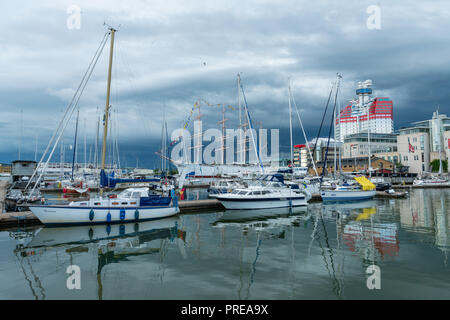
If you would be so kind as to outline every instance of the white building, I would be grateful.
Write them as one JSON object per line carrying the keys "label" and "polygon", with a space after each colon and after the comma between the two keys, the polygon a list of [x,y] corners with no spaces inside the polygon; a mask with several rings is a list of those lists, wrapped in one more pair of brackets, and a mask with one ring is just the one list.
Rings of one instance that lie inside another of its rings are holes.
{"label": "white building", "polygon": [[431,171],[430,167],[433,160],[441,158],[443,160],[449,159],[450,153],[449,149],[450,145],[450,118],[443,114],[438,114],[438,112],[434,112],[432,118],[433,119],[416,122],[410,127],[400,129],[397,141],[397,146],[401,159],[401,163],[405,166],[410,166],[410,173],[417,173],[421,174]]}
{"label": "white building", "polygon": [[379,133],[390,134],[394,132],[393,113],[393,104],[392,100],[386,97],[380,97],[372,98],[372,80],[367,80],[363,82],[359,82],[357,90],[356,89],[357,98],[350,101],[349,105],[347,106],[341,111],[336,120],[336,136],[341,142],[348,135],[367,132],[370,127],[370,133]]}

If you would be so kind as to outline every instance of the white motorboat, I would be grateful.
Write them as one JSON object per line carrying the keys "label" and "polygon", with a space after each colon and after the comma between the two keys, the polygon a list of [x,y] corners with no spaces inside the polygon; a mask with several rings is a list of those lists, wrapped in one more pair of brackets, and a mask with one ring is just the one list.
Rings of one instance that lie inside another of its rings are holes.
{"label": "white motorboat", "polygon": [[230,193],[219,195],[217,198],[226,209],[258,209],[277,208],[290,207],[305,206],[312,195],[305,189],[293,189],[288,187],[281,181],[277,182],[272,179],[276,176],[265,176],[254,185],[252,185],[246,188],[239,188],[234,190]]}
{"label": "white motorboat", "polygon": [[346,184],[337,186],[335,189],[329,190],[321,190],[321,196],[323,201],[354,201],[367,200],[371,199],[375,196],[376,192],[376,186],[362,175],[361,177],[357,177],[353,178],[358,182],[358,185],[353,184],[353,185]]}
{"label": "white motorboat", "polygon": [[95,198],[84,201],[73,201],[66,205],[33,205],[29,207],[39,220],[46,225],[70,225],[91,224],[114,223],[134,222],[151,220],[163,218],[179,213],[178,200],[175,196],[171,197],[164,197],[157,195],[150,195],[147,188],[130,188],[123,191],[115,197],[111,196],[107,198]]}

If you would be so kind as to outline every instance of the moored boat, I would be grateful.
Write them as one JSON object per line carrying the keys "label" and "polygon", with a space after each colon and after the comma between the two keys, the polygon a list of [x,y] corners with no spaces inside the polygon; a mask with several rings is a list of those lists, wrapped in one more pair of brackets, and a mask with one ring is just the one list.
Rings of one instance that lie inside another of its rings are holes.
{"label": "moored boat", "polygon": [[75,225],[90,224],[119,223],[145,221],[163,218],[175,215],[179,212],[178,202],[176,197],[164,197],[157,195],[150,195],[147,188],[132,188],[122,191],[117,197],[99,198],[95,198],[84,201],[73,201],[66,205],[33,205],[29,207],[39,220],[46,225]]}
{"label": "moored boat", "polygon": [[293,189],[288,187],[281,182],[274,181],[275,176],[264,176],[257,184],[244,188],[239,188],[234,190],[230,193],[219,195],[217,198],[226,209],[234,210],[237,209],[259,209],[278,208],[289,207],[306,206],[308,201],[311,197],[311,194],[305,189]]}
{"label": "moored boat", "polygon": [[358,182],[358,185],[352,185],[346,184],[338,186],[332,190],[321,190],[321,196],[323,201],[354,201],[367,200],[371,199],[375,196],[376,192],[376,186],[362,175],[361,177],[357,177],[353,178]]}
{"label": "moored boat", "polygon": [[430,178],[428,179],[417,179],[413,181],[413,185],[418,186],[450,186],[450,181],[445,180],[440,178]]}

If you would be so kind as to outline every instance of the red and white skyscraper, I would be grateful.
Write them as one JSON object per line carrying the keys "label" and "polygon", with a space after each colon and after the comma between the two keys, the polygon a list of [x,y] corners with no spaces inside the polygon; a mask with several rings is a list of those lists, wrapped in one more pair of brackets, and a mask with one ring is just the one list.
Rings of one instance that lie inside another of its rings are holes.
{"label": "red and white skyscraper", "polygon": [[344,137],[351,134],[367,132],[370,125],[370,133],[393,133],[394,129],[393,118],[393,103],[391,99],[387,97],[372,97],[372,80],[367,80],[359,83],[356,92],[357,96],[358,97],[350,101],[349,105],[342,110],[336,120],[336,136],[340,141],[344,141]]}

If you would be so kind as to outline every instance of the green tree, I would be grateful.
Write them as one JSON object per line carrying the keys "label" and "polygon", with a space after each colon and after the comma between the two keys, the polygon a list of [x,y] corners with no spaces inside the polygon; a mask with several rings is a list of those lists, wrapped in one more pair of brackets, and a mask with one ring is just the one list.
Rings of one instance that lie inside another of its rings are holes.
{"label": "green tree", "polygon": [[[440,163],[439,159],[436,159],[431,162],[431,166],[432,172],[439,172]],[[446,160],[442,160],[442,172],[447,172],[448,168],[448,161]]]}

